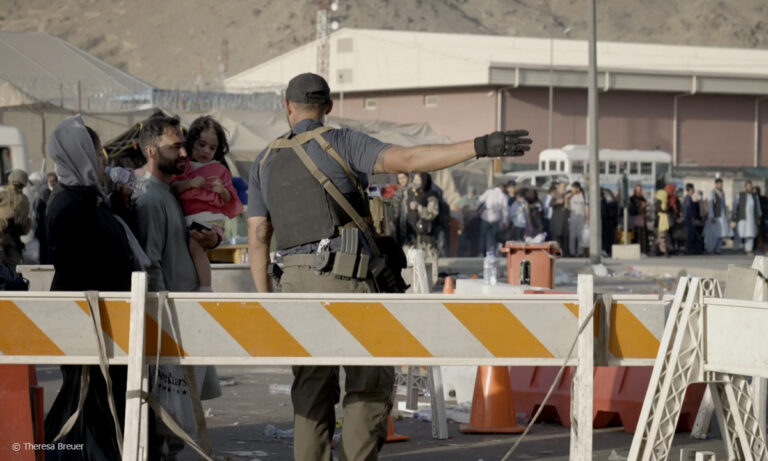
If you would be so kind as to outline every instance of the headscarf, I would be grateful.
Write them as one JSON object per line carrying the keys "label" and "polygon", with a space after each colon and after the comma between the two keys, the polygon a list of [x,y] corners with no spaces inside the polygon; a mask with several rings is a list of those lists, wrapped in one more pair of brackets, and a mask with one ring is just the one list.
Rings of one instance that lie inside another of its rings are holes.
{"label": "headscarf", "polygon": [[98,167],[99,169],[98,153],[80,115],[76,115],[65,119],[57,126],[51,135],[49,146],[50,155],[55,163],[57,175],[61,184],[67,186],[88,186],[95,187],[102,199],[106,200],[106,195],[99,180]]}
{"label": "headscarf", "polygon": [[676,186],[673,184],[667,184],[664,188],[668,195],[669,207],[673,209],[676,215],[678,212],[679,214],[678,199],[675,193],[676,191]]}
{"label": "headscarf", "polygon": [[[106,194],[99,180],[98,167],[99,169],[98,154],[92,140],[80,115],[64,119],[52,133],[49,145],[49,152],[55,163],[57,175],[60,183],[66,186],[80,186],[95,187],[104,203],[108,203]],[[138,269],[142,270],[148,267],[151,263],[135,236],[125,222],[118,216],[113,214],[116,220],[122,225],[136,264]]]}

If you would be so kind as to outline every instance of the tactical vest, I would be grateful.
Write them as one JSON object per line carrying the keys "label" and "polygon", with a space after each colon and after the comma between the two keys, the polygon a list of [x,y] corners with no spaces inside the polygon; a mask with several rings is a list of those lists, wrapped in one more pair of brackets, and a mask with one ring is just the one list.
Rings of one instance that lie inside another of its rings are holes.
{"label": "tactical vest", "polygon": [[[281,250],[338,236],[340,227],[355,226],[351,218],[342,208],[325,190],[322,184],[316,179],[291,146],[289,139],[281,138],[272,142],[260,163],[259,173],[260,177],[266,160],[271,157],[267,194],[270,217],[277,243],[277,248]],[[295,140],[303,145],[312,141],[317,142],[326,154],[335,160],[339,164],[356,187],[356,191],[344,195],[357,212],[370,222],[370,213],[363,189],[346,163],[330,144],[321,135],[331,127],[321,127],[314,130],[296,135]]]}
{"label": "tactical vest", "polygon": [[[747,219],[746,215],[747,197],[747,193],[742,191],[739,195],[739,203],[737,212],[737,216],[738,220],[743,220]],[[759,201],[755,194],[750,194],[753,199],[753,215],[757,220],[757,208],[759,205]]]}
{"label": "tactical vest", "polygon": [[714,196],[713,203],[713,215],[716,219],[717,218],[721,217],[723,209],[723,205],[722,200],[717,192],[713,192]]}

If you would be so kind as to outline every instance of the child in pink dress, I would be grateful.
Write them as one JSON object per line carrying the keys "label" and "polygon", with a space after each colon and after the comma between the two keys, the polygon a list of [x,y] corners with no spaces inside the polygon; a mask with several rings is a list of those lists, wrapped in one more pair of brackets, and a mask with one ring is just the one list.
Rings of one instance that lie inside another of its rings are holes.
{"label": "child in pink dress", "polygon": [[[218,233],[223,238],[226,219],[235,217],[243,212],[243,206],[232,183],[232,175],[223,162],[223,158],[229,151],[226,134],[222,126],[210,116],[203,116],[194,120],[190,126],[186,138],[185,147],[189,156],[184,173],[173,177],[172,187],[180,200],[189,228],[197,228],[201,225]],[[200,291],[211,291],[211,267],[205,251],[194,239],[189,238],[189,247],[199,278]]]}

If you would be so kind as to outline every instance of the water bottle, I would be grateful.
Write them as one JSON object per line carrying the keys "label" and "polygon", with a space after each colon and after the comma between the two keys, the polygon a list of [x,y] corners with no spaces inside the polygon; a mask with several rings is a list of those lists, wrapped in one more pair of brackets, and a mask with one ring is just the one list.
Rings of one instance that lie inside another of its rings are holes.
{"label": "water bottle", "polygon": [[278,394],[291,395],[291,384],[276,384],[274,383],[269,385],[269,394]]}
{"label": "water bottle", "polygon": [[427,409],[423,409],[413,413],[413,418],[417,420],[429,422],[432,421],[432,415],[431,410]]}
{"label": "water bottle", "polygon": [[490,251],[486,253],[483,264],[484,270],[483,275],[483,279],[485,284],[495,285],[497,282],[497,268],[496,259],[493,252]]}
{"label": "water bottle", "polygon": [[264,431],[264,435],[268,437],[276,438],[287,439],[293,438],[294,434],[294,429],[282,430],[279,429],[275,426],[271,424],[266,424]]}
{"label": "water bottle", "polygon": [[120,167],[107,167],[105,171],[110,178],[115,184],[119,184],[127,187],[133,190],[136,184],[136,177],[130,170]]}

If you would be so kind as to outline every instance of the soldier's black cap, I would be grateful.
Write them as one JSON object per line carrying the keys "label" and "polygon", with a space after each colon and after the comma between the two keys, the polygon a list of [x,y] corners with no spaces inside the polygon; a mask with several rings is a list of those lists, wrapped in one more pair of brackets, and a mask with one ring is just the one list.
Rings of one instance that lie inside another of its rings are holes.
{"label": "soldier's black cap", "polygon": [[322,76],[312,73],[304,73],[296,76],[290,80],[285,95],[287,100],[294,102],[308,104],[326,104],[331,101],[330,94],[330,89],[326,81]]}

